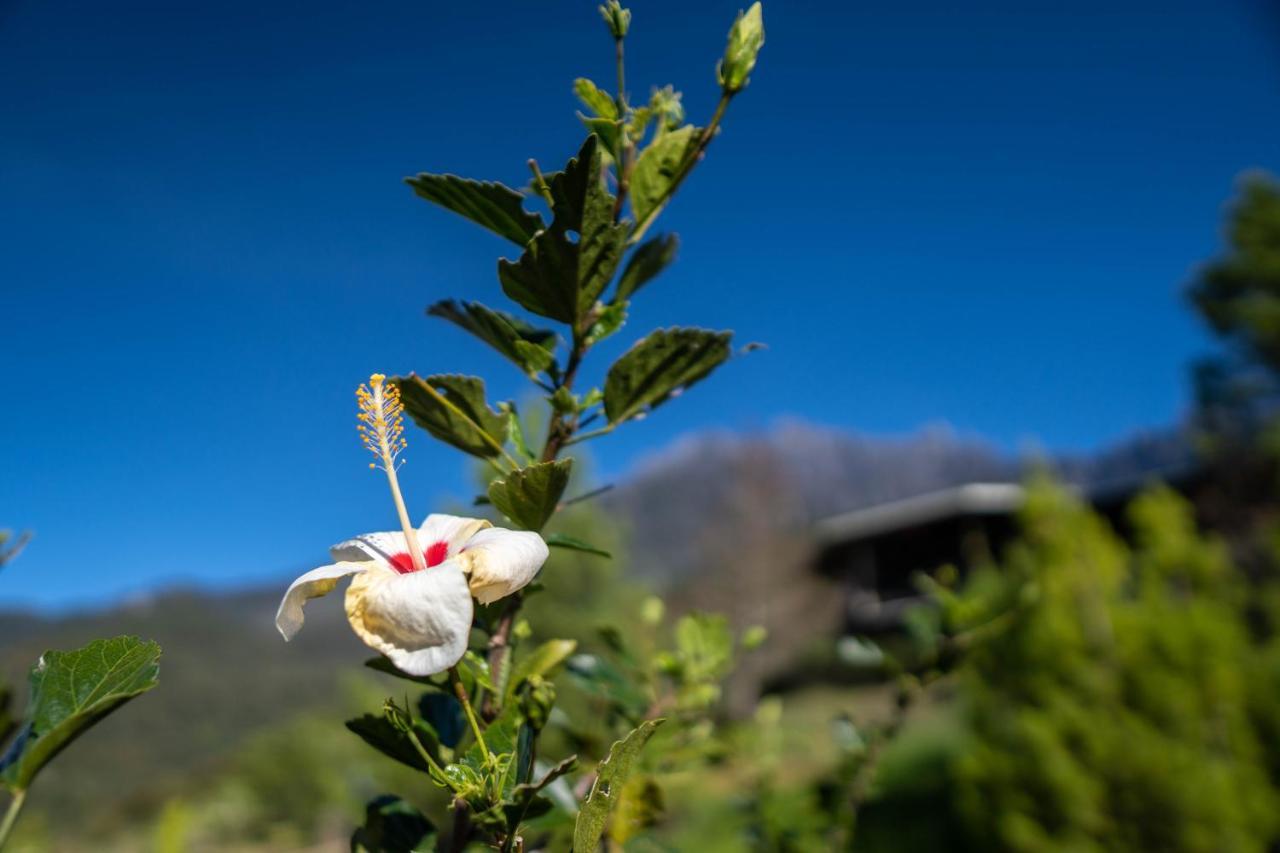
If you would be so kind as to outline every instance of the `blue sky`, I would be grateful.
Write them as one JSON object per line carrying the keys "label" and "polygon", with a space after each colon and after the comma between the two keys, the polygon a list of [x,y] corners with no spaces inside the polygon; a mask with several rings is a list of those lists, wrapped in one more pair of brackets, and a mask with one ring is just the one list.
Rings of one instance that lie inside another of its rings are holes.
{"label": "blue sky", "polygon": [[[450,295],[501,304],[494,263],[507,244],[414,198],[399,178],[422,169],[521,183],[529,155],[554,168],[581,142],[569,85],[583,74],[612,89],[611,46],[591,3],[252,2],[170,3],[8,0],[0,8],[0,271],[4,416],[0,421],[0,524],[35,529],[38,539],[0,582],[0,604],[87,606],[185,580],[220,586],[283,577],[314,564],[332,540],[394,523],[384,484],[368,472],[353,429],[352,388],[372,371],[469,372],[490,378],[492,398],[522,397],[520,375],[461,332],[422,315],[424,305]],[[729,328],[770,348],[734,363],[679,402],[596,446],[600,467],[614,475],[691,429],[761,429],[782,415],[873,433],[900,433],[941,421],[1004,446],[1083,450],[1177,419],[1187,406],[1186,362],[1211,346],[1180,295],[1193,268],[1218,249],[1222,208],[1241,169],[1280,168],[1280,22],[1259,2],[869,4],[779,0],[765,4],[768,41],[751,86],[729,112],[722,135],[664,220],[684,238],[679,263],[638,299],[627,328],[599,356],[602,362],[648,329],[675,323]],[[705,119],[716,99],[713,69],[738,0],[635,2],[628,79],[633,96],[675,82],[694,120]],[[415,515],[465,492],[466,467],[454,452],[413,435],[402,477]]]}

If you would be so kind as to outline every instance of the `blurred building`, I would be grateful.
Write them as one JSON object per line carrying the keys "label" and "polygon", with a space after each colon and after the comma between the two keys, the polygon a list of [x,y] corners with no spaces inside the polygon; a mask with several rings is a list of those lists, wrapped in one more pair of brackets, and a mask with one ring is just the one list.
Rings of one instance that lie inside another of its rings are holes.
{"label": "blurred building", "polygon": [[[859,509],[822,520],[815,525],[818,572],[838,583],[844,596],[844,635],[875,635],[897,630],[907,609],[923,601],[914,582],[917,573],[934,573],[942,566],[954,566],[962,577],[976,566],[1000,560],[1005,549],[1018,533],[1017,515],[1026,498],[1023,485],[1006,482],[975,482]],[[1193,497],[1204,481],[1196,468],[1185,467],[1095,484],[1079,491],[1124,536],[1126,529],[1124,509],[1137,493],[1159,481]]]}

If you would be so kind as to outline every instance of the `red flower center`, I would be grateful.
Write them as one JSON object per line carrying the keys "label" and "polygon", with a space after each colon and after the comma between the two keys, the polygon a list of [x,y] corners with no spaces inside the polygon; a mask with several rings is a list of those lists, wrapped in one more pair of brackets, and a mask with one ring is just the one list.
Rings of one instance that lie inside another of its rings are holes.
{"label": "red flower center", "polygon": [[[426,548],[423,554],[427,568],[432,567],[445,561],[448,556],[448,544],[443,541],[437,541]],[[415,571],[411,555],[406,552],[392,555],[387,559],[394,569],[401,574],[407,574]]]}

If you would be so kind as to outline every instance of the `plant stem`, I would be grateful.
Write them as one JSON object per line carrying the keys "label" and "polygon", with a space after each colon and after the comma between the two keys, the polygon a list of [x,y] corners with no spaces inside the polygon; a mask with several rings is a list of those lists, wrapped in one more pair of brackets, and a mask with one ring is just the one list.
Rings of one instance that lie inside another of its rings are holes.
{"label": "plant stem", "polygon": [[476,741],[480,747],[487,766],[491,763],[492,757],[489,751],[473,709],[472,704],[459,675],[456,666],[449,668],[449,675],[455,694],[462,705]]}
{"label": "plant stem", "polygon": [[470,833],[470,809],[466,799],[456,798],[451,805],[454,817],[454,825],[450,848],[455,853],[463,853]]}
{"label": "plant stem", "polygon": [[711,120],[700,136],[693,152],[687,157],[660,200],[653,208],[637,225],[628,241],[628,245],[636,245],[668,203],[680,185],[700,160],[716,133],[733,94],[727,92],[722,94]]}
{"label": "plant stem", "polygon": [[610,433],[616,428],[617,424],[614,423],[590,432],[582,433],[572,437],[565,442],[565,446],[570,446],[584,442]]}
{"label": "plant stem", "polygon": [[554,202],[553,197],[540,169],[536,160],[532,159],[527,160],[527,164],[534,176],[536,189],[554,212]]}
{"label": "plant stem", "polygon": [[456,793],[460,793],[456,785],[445,773],[439,764],[424,747],[412,728],[408,728],[404,731],[409,738],[415,749],[424,760],[449,786]]}
{"label": "plant stem", "polygon": [[615,38],[617,75],[617,93],[615,101],[618,114],[619,144],[619,160],[617,164],[617,181],[618,191],[613,216],[615,224],[620,220],[629,190],[630,177],[634,159],[634,144],[629,138],[627,122],[627,104],[625,93],[624,37]]}
{"label": "plant stem", "polygon": [[0,824],[0,849],[3,849],[13,828],[25,800],[26,790],[22,789],[13,792],[12,798]]}

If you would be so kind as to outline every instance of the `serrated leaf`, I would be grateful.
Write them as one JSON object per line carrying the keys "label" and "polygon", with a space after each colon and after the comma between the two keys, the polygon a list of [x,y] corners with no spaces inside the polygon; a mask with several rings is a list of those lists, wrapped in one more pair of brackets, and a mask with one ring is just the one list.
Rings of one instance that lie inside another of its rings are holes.
{"label": "serrated leaf", "polygon": [[612,365],[607,375],[604,390],[604,408],[609,423],[618,423],[664,403],[674,392],[692,386],[730,357],[732,332],[714,332],[698,329],[673,328],[655,331],[637,343]]}
{"label": "serrated leaf", "polygon": [[507,703],[523,682],[535,676],[544,677],[570,657],[577,648],[577,641],[565,639],[554,639],[545,642],[517,662],[507,683],[506,698]]}
{"label": "serrated leaf", "polygon": [[494,480],[489,486],[488,493],[490,500],[497,509],[521,529],[539,531],[552,516],[568,483],[572,465],[571,458],[557,461],[537,464],[512,472],[501,479]]}
{"label": "serrated leaf", "polygon": [[637,222],[643,222],[648,215],[665,202],[681,169],[696,148],[698,140],[698,129],[692,125],[687,125],[659,136],[638,156],[631,175],[630,194],[632,209]]}
{"label": "serrated leaf", "polygon": [[432,823],[415,808],[398,797],[384,794],[367,804],[365,824],[356,830],[351,839],[351,850],[355,853],[410,853],[435,849],[436,831]]}
{"label": "serrated leaf", "polygon": [[678,237],[674,234],[656,236],[643,243],[633,252],[619,280],[615,299],[616,303],[630,300],[634,293],[659,274],[674,261],[679,245]]}
{"label": "serrated leaf", "polygon": [[554,331],[537,328],[513,315],[492,309],[476,302],[459,302],[449,299],[432,304],[427,311],[429,315],[443,318],[466,330],[492,347],[515,364],[527,375],[532,377],[552,364],[556,338]]}
{"label": "serrated leaf", "polygon": [[544,537],[546,544],[551,547],[557,547],[591,554],[611,559],[611,553],[584,541],[564,534],[557,533]]}
{"label": "serrated leaf", "polygon": [[418,196],[456,213],[524,247],[544,226],[541,216],[523,209],[523,195],[501,183],[477,181],[449,174],[439,175],[427,173],[404,179]]}
{"label": "serrated leaf", "polygon": [[44,766],[94,724],[131,699],[154,688],[157,683],[161,650],[158,644],[129,636],[93,641],[76,651],[47,651],[29,673],[29,702],[22,724],[24,732],[5,757],[2,779],[12,790],[25,790]]}
{"label": "serrated leaf", "polygon": [[574,92],[581,102],[598,117],[613,120],[618,118],[617,107],[614,98],[599,88],[588,78],[577,78],[574,82]]}
{"label": "serrated leaf", "polygon": [[411,374],[407,377],[397,377],[392,380],[398,386],[405,410],[415,422],[439,440],[480,458],[490,458],[500,455],[500,448],[506,439],[507,423],[505,417],[490,408],[485,400],[485,385],[481,378],[451,374],[429,376],[424,378]]}
{"label": "serrated leaf", "polygon": [[612,746],[608,755],[598,766],[596,778],[586,799],[583,803],[575,827],[573,849],[579,853],[593,853],[597,848],[610,813],[630,777],[638,755],[657,729],[665,720],[660,718],[646,721]]}
{"label": "serrated leaf", "polygon": [[576,331],[616,271],[624,250],[628,225],[613,223],[614,197],[609,193],[602,180],[602,147],[597,136],[591,134],[575,159],[549,180],[555,216],[551,226],[537,235],[528,245],[518,261],[500,260],[498,273],[505,293],[529,311],[571,325]]}

